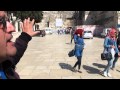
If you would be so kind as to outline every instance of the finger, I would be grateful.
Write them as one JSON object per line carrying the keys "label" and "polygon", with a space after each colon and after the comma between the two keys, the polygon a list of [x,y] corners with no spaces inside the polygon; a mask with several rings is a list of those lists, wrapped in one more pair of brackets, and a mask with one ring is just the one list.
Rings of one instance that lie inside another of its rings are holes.
{"label": "finger", "polygon": [[25,19],[23,22],[23,29],[24,31],[25,23]]}
{"label": "finger", "polygon": [[28,27],[30,23],[30,18],[26,19],[26,26]]}
{"label": "finger", "polygon": [[23,27],[27,26],[26,25],[26,18],[23,22]]}
{"label": "finger", "polygon": [[35,20],[33,19],[31,23],[33,26],[35,21]]}
{"label": "finger", "polygon": [[30,22],[30,17],[28,17],[28,21]]}
{"label": "finger", "polygon": [[35,31],[35,33],[34,31],[32,36],[34,36],[38,34],[39,33],[41,33],[39,31]]}
{"label": "finger", "polygon": [[30,18],[28,16],[27,23],[28,25],[30,22]]}

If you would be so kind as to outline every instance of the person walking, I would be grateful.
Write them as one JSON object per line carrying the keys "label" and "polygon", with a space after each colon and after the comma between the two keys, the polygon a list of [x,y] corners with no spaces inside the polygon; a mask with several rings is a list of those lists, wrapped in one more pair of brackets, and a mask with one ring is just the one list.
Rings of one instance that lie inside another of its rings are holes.
{"label": "person walking", "polygon": [[111,29],[108,36],[105,38],[104,43],[104,50],[106,50],[106,51],[111,53],[112,55],[112,59],[111,60],[107,60],[108,62],[107,66],[106,67],[102,73],[103,76],[108,77],[106,76],[111,77],[112,77],[110,73],[109,72],[111,67],[112,67],[114,59],[115,53],[119,53],[117,54],[120,55],[119,52],[118,47],[117,49],[116,38],[115,40],[116,33],[115,35],[116,31],[113,29]]}
{"label": "person walking", "polygon": [[81,63],[83,50],[84,48],[84,44],[83,33],[84,33],[82,29],[77,29],[74,36],[75,48],[75,56],[77,59],[77,61],[74,66],[73,65],[72,71],[76,71],[75,67],[76,69],[76,66],[78,66],[78,70],[76,70],[80,73],[82,73],[82,71],[80,71]]}
{"label": "person walking", "polygon": [[70,34],[71,32],[71,43],[72,45],[72,41],[74,38],[74,34],[75,32],[72,28]]}
{"label": "person walking", "polygon": [[[114,58],[113,64],[111,69],[114,70],[115,68],[116,62],[117,62],[119,58],[118,53],[115,54],[115,60]],[[119,31],[117,41],[117,46],[120,53],[120,33]]]}

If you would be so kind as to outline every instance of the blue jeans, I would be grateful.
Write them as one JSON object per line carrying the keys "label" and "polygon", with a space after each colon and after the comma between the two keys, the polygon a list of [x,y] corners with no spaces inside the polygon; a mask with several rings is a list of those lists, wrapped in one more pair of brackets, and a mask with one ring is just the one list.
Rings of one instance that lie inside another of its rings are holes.
{"label": "blue jeans", "polygon": [[104,71],[105,72],[109,73],[110,68],[112,68],[113,63],[114,59],[110,59],[112,60],[108,60],[108,63]]}
{"label": "blue jeans", "polygon": [[114,55],[115,57],[115,53],[116,52],[112,51],[111,50],[112,58],[111,60],[107,60],[108,62],[108,63],[104,71],[105,72],[109,73],[110,68],[112,68],[113,64],[113,62],[115,58]]}

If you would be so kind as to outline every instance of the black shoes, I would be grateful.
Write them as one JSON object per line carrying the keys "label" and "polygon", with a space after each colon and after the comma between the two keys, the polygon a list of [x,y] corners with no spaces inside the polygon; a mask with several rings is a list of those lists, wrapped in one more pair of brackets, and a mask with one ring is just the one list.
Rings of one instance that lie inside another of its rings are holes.
{"label": "black shoes", "polygon": [[77,70],[73,67],[71,71],[76,72],[82,73],[82,71],[78,70]]}
{"label": "black shoes", "polygon": [[78,70],[79,73],[82,73],[82,71]]}

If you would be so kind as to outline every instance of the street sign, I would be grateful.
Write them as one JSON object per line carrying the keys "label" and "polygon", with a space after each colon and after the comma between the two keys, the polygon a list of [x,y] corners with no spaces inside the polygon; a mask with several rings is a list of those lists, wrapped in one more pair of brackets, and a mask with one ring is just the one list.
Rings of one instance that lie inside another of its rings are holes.
{"label": "street sign", "polygon": [[56,27],[60,27],[64,24],[63,23],[62,19],[56,19]]}

